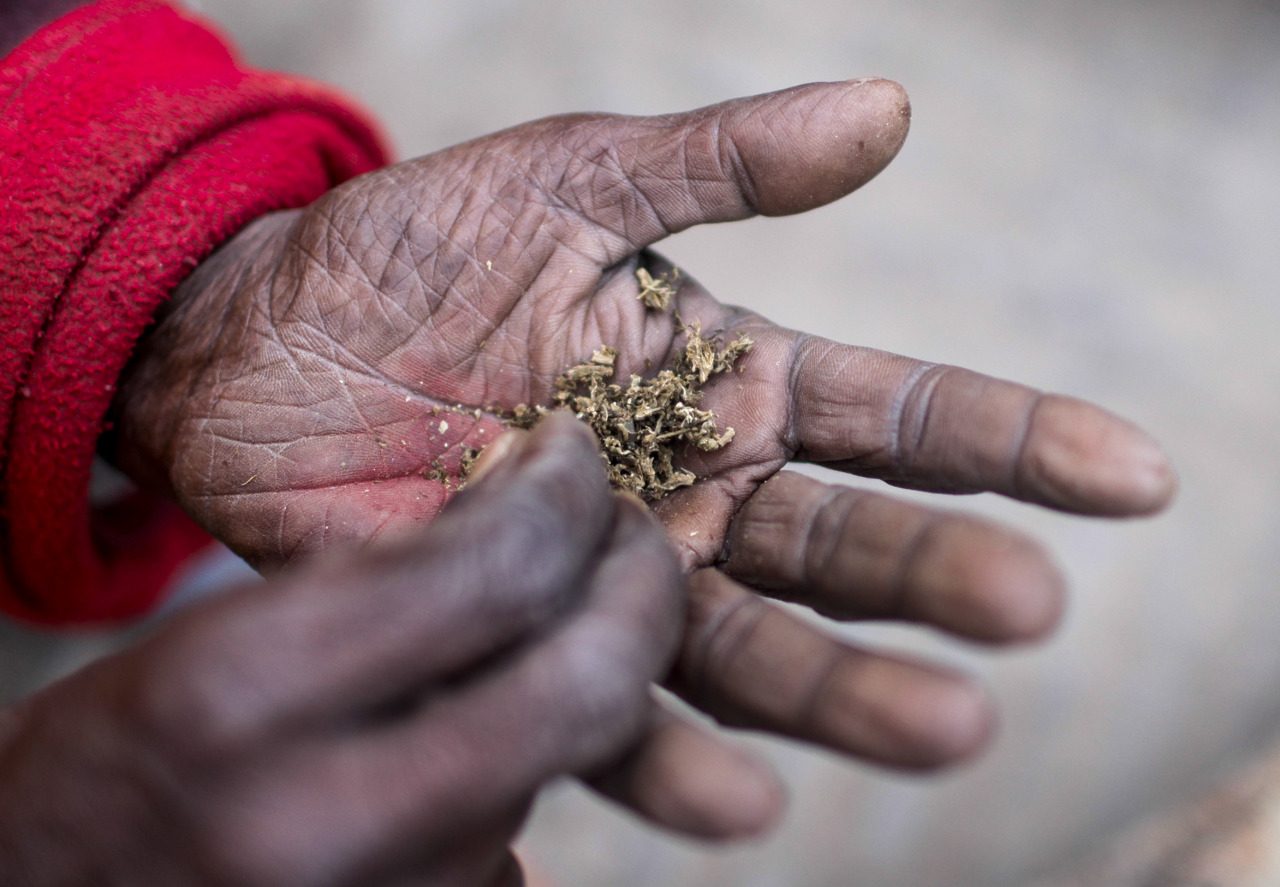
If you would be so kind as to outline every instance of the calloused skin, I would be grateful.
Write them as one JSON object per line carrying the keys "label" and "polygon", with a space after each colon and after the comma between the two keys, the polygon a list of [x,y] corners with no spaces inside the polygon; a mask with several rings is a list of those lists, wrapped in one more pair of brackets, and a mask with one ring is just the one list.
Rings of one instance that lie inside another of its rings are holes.
{"label": "calloused skin", "polygon": [[[884,169],[907,136],[910,108],[901,87],[882,79],[808,85],[667,117],[572,115],[534,122],[355,179],[306,209],[260,219],[202,265],[175,295],[170,310],[145,342],[118,399],[119,463],[141,481],[173,496],[213,534],[261,569],[304,559],[337,544],[393,540],[432,520],[450,496],[447,484],[423,476],[437,465],[454,474],[463,447],[482,447],[502,433],[502,415],[520,403],[549,403],[555,377],[605,343],[619,348],[619,377],[661,369],[683,340],[674,316],[756,342],[735,373],[711,381],[703,403],[738,435],[721,451],[682,457],[699,480],[653,507],[692,578],[688,625],[669,685],[724,723],[789,735],[888,766],[926,769],[970,757],[992,734],[992,707],[981,688],[951,670],[848,646],[769,603],[764,595],[796,601],[832,617],[910,619],[983,643],[1040,639],[1060,618],[1064,584],[1042,548],[1015,531],[977,518],[811,480],[784,469],[789,461],[813,462],[898,485],[943,493],[992,491],[1055,509],[1106,516],[1150,515],[1171,501],[1177,478],[1149,436],[1099,407],[973,373],[791,331],[712,297],[683,270],[672,314],[647,311],[637,299],[636,267],[669,268],[648,246],[695,224],[801,212],[847,195]],[[665,756],[665,780],[637,793],[660,822],[669,786],[698,774]]]}
{"label": "calloused skin", "polygon": [[671,666],[683,620],[685,579],[660,527],[640,504],[610,492],[591,435],[569,417],[562,417],[512,441],[432,525],[383,546],[328,552],[288,575],[193,605],[135,647],[101,660],[0,714],[0,886],[159,885],[166,887],[512,887],[522,879],[508,846],[540,785],[562,774],[625,777],[644,756],[645,737],[673,734],[654,718],[649,685]]}

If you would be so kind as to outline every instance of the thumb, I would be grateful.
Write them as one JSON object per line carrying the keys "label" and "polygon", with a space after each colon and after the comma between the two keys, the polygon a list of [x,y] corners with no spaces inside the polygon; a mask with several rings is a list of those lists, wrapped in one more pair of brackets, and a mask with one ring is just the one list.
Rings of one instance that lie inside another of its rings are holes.
{"label": "thumb", "polygon": [[624,237],[630,250],[645,247],[667,235],[701,223],[731,221],[759,214],[774,216],[801,212],[832,202],[865,184],[890,162],[903,144],[909,127],[910,105],[904,89],[890,80],[862,79],[843,82],[810,84],[677,114],[655,117],[575,117],[555,119],[568,128],[555,134],[584,168],[558,178],[555,196],[577,209],[587,220]]}

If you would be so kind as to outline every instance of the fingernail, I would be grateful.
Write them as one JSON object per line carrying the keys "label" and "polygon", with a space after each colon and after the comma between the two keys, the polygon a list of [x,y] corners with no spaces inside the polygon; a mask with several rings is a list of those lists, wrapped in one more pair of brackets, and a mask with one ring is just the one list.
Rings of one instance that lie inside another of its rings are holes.
{"label": "fingernail", "polygon": [[495,466],[513,457],[522,449],[529,432],[514,430],[505,433],[487,446],[480,454],[468,476],[468,482],[474,482],[493,470]]}

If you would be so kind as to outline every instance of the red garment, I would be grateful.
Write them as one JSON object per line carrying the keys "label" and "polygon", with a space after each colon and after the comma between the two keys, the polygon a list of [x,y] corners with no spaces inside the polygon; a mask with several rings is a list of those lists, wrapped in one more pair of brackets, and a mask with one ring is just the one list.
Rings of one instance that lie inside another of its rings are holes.
{"label": "red garment", "polygon": [[245,68],[209,26],[157,0],[101,0],[53,22],[0,61],[0,609],[30,621],[64,623],[120,619],[139,613],[155,602],[176,565],[209,540],[177,507],[138,495],[105,513],[90,511],[87,491],[94,451],[117,380],[154,311],[202,259],[256,216],[308,204],[337,183],[385,163],[385,151],[372,125],[345,100],[315,83]]}

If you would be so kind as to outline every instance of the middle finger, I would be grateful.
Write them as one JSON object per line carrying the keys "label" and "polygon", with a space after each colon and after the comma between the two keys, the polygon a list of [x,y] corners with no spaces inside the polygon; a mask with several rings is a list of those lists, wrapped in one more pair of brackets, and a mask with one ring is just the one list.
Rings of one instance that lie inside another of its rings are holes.
{"label": "middle finger", "polygon": [[929,509],[870,492],[830,485],[784,470],[756,489],[732,521],[723,569],[733,577],[772,596],[805,604],[832,618],[892,618],[923,622],[978,641],[999,642],[1036,639],[1054,627],[1061,615],[1065,593],[1063,580],[1043,550],[1034,542],[1010,530],[978,518]]}

